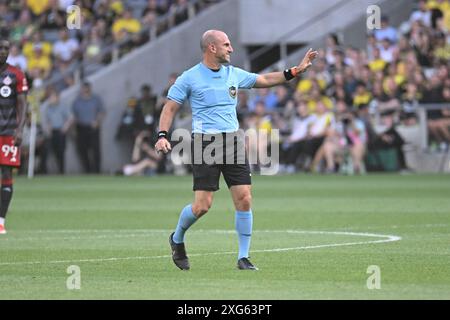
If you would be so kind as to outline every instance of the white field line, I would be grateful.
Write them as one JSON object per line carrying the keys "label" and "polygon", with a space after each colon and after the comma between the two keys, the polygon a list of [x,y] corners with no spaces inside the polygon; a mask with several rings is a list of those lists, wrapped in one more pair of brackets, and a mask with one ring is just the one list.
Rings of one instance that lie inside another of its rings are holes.
{"label": "white field line", "polygon": [[[38,229],[34,230],[29,228],[28,230],[24,230],[12,231],[8,234],[15,234],[15,232],[25,233],[40,234],[46,233],[55,234],[63,233],[64,234],[72,233],[76,234],[91,233],[117,233],[115,234],[124,233],[150,233],[164,233],[173,231],[166,229],[98,229]],[[341,228],[337,228],[337,230],[342,231],[362,229],[388,229],[411,228],[422,227],[427,228],[442,227],[446,227],[450,224],[410,224],[408,225],[395,225],[373,226],[354,226]],[[223,230],[196,230],[196,232],[233,232],[235,231]],[[268,230],[274,232],[283,232],[286,230]],[[329,231],[327,230],[321,230],[324,231]]]}
{"label": "white field line", "polygon": [[[374,244],[398,241],[402,238],[394,235],[387,235],[367,233],[346,232],[334,231],[316,231],[294,230],[255,230],[254,233],[283,233],[306,234],[325,234],[351,236],[370,237],[380,238],[382,239],[355,242],[335,243],[319,245],[303,246],[283,248],[268,249],[252,250],[252,253],[269,252],[280,252],[298,250],[316,249],[321,248],[369,244]],[[0,266],[19,265],[53,264],[73,263],[94,262],[106,262],[117,261],[136,260],[151,259],[170,258],[172,255],[162,255],[158,256],[146,256],[124,257],[113,257],[109,258],[87,259],[58,260],[46,261],[36,261],[14,262],[1,262]],[[216,252],[206,253],[190,254],[191,257],[215,255],[221,255],[236,254],[236,251],[230,252]],[[222,233],[235,233],[234,230],[194,230],[190,232]],[[170,230],[146,230],[147,233],[156,232],[170,232]]]}
{"label": "white field line", "polygon": [[[160,233],[169,234],[173,230],[163,229],[138,229],[134,230],[130,229],[128,234],[124,229],[118,234],[111,234],[110,229],[106,232],[107,234],[91,236],[88,235],[84,236],[66,236],[44,237],[39,236],[33,237],[14,237],[2,236],[0,240],[9,241],[28,241],[51,240],[81,240],[104,239],[126,238],[143,237],[149,237],[156,233]],[[327,231],[323,230],[319,231],[297,230],[256,230],[253,232],[260,233],[292,233],[315,234],[328,234],[343,235],[358,236],[377,237],[380,235],[358,232],[358,233],[346,231]],[[200,229],[191,231],[192,232],[200,233],[233,234],[237,231],[234,230],[209,230]],[[57,233],[63,233],[64,230],[53,230]],[[88,230],[77,230],[87,234]],[[97,230],[93,233],[101,233],[101,230]],[[70,233],[76,233],[75,230],[71,230]],[[139,233],[135,233],[136,230]]]}

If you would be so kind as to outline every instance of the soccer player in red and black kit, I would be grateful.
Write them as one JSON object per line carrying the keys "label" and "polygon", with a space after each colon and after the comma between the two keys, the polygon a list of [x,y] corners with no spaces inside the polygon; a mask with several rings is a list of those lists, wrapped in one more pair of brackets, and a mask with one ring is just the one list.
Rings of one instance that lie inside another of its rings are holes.
{"label": "soccer player in red and black kit", "polygon": [[0,234],[5,234],[5,219],[12,196],[13,192],[12,168],[20,166],[20,145],[22,141],[22,133],[25,122],[27,109],[26,97],[26,93],[28,89],[27,81],[21,70],[6,63],[9,53],[10,46],[9,41],[0,38],[0,165],[1,171],[0,212]]}

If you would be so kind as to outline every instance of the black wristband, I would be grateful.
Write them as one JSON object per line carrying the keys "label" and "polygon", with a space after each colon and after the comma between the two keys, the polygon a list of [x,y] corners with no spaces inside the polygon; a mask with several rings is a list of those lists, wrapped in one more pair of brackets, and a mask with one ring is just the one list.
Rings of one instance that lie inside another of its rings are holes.
{"label": "black wristband", "polygon": [[287,82],[288,81],[289,81],[293,79],[294,78],[296,77],[292,74],[292,73],[291,69],[288,69],[284,70],[284,76]]}
{"label": "black wristband", "polygon": [[163,138],[167,139],[168,137],[168,132],[166,131],[159,131],[158,134],[158,140],[162,138]]}

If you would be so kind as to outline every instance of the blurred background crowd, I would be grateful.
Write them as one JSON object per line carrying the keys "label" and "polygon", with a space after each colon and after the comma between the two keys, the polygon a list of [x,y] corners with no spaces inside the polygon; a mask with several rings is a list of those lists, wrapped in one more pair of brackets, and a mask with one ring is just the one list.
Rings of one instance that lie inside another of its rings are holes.
{"label": "blurred background crowd", "polygon": [[[398,27],[392,26],[387,15],[381,17],[381,28],[367,34],[366,48],[347,47],[335,33],[329,35],[312,68],[298,79],[273,89],[241,90],[238,95],[237,115],[243,129],[280,130],[280,172],[293,173],[298,171],[332,173],[360,173],[379,170],[410,170],[404,156],[405,141],[396,128],[418,125],[418,104],[450,103],[450,3],[446,0],[420,0],[408,19]],[[12,44],[8,62],[24,70],[32,83],[53,79],[63,79],[54,82],[39,100],[50,98],[54,106],[60,105],[58,94],[74,82],[73,73],[67,71],[84,61],[90,61],[82,71],[88,74],[102,67],[112,58],[99,53],[113,43],[122,43],[120,51],[127,52],[151,39],[151,33],[142,30],[160,33],[186,20],[188,13],[187,0],[127,0],[32,0],[10,1],[0,0],[0,28],[3,35],[7,34]],[[178,76],[175,72],[170,78],[165,91],[156,93],[148,83],[142,86],[140,96],[130,97],[118,126],[116,138],[132,145],[130,163],[118,169],[118,173],[129,175],[189,171],[189,167],[178,168],[167,158],[156,154],[153,149],[156,126],[168,89]],[[78,151],[85,160],[83,165],[86,172],[98,172],[99,168],[93,168],[88,153],[93,153],[92,163],[99,162],[97,130],[104,114],[101,98],[90,92],[87,82],[80,93],[81,103],[90,106],[92,112],[87,116],[77,114],[76,104],[60,107],[67,110],[40,115],[46,120],[37,152],[43,154],[38,172],[46,173],[46,154],[52,149],[59,160],[60,173],[64,172],[64,136],[74,123],[79,129],[88,123],[94,123],[93,131],[84,137],[97,143],[78,142]],[[427,113],[427,127],[430,139],[429,152],[448,152],[450,141],[450,108],[428,108]],[[83,27],[79,30],[68,30],[65,26],[66,9],[74,3],[82,8]],[[189,110],[186,106],[177,117],[179,127],[190,125]],[[250,148],[265,150],[270,146],[264,141],[250,141]],[[198,5],[206,7],[216,1],[200,1]],[[54,131],[62,133],[62,137],[56,139]],[[163,20],[157,18],[162,16],[169,17]]]}

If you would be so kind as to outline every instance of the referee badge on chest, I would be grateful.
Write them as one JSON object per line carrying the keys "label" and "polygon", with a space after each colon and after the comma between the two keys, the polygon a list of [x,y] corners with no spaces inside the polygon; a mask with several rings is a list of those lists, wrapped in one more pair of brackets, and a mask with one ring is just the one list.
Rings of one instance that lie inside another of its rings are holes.
{"label": "referee badge on chest", "polygon": [[12,91],[10,87],[6,85],[5,85],[0,88],[0,95],[5,98],[6,98],[10,96]]}
{"label": "referee badge on chest", "polygon": [[229,93],[232,98],[236,98],[237,91],[236,87],[232,86],[229,88]]}

